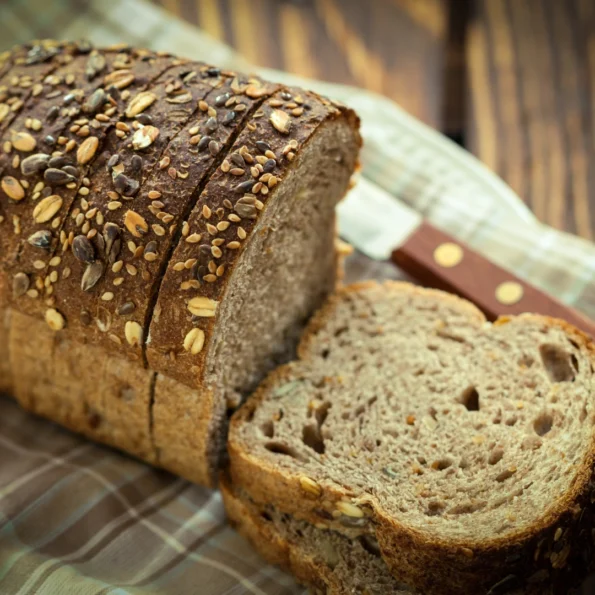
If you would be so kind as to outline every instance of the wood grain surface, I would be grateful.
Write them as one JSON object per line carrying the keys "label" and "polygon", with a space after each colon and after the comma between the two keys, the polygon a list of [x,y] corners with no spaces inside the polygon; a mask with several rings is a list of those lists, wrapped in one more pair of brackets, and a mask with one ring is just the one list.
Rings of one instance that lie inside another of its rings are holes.
{"label": "wood grain surface", "polygon": [[506,180],[542,221],[593,240],[595,236],[595,2],[591,0],[152,0],[234,47],[254,63],[332,81],[356,85],[388,95],[413,115],[457,140]]}

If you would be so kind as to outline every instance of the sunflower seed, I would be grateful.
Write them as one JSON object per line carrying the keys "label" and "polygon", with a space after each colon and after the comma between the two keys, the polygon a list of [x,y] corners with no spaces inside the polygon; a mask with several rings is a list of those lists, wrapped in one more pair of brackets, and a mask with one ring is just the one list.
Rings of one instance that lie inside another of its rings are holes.
{"label": "sunflower seed", "polygon": [[42,153],[37,153],[26,158],[22,160],[20,165],[21,169],[21,173],[25,176],[29,176],[42,171],[48,167],[48,163],[50,159],[49,155]]}
{"label": "sunflower seed", "polygon": [[110,222],[105,224],[103,232],[103,238],[105,242],[105,251],[109,263],[113,264],[116,260],[119,254],[121,247],[121,231],[118,225]]}
{"label": "sunflower seed", "polygon": [[75,257],[82,262],[89,263],[95,261],[95,250],[91,242],[85,235],[79,235],[74,238],[72,245],[72,250]]}
{"label": "sunflower seed", "polygon": [[89,56],[86,65],[85,70],[85,74],[88,80],[91,80],[105,68],[106,61],[104,56],[95,49]]}
{"label": "sunflower seed", "polygon": [[118,309],[118,314],[124,316],[128,315],[135,311],[136,307],[134,303],[130,301],[128,301],[121,305]]}
{"label": "sunflower seed", "polygon": [[101,277],[103,273],[104,269],[104,264],[101,260],[97,260],[89,264],[88,264],[82,277],[81,284],[81,289],[84,291],[88,291],[92,289],[97,283]]}
{"label": "sunflower seed", "polygon": [[75,177],[60,169],[54,168],[49,168],[44,171],[44,180],[49,184],[53,186],[59,186],[68,184],[75,181]]}
{"label": "sunflower seed", "polygon": [[117,191],[124,196],[129,197],[135,196],[139,189],[139,182],[120,173],[115,176],[114,181],[114,185]]}
{"label": "sunflower seed", "polygon": [[51,246],[52,242],[52,233],[47,230],[39,230],[28,237],[27,241],[31,246],[42,249],[49,250]]}
{"label": "sunflower seed", "polygon": [[84,102],[81,108],[84,113],[91,114],[95,114],[100,111],[107,100],[107,95],[103,89],[99,88],[92,93],[88,100]]}

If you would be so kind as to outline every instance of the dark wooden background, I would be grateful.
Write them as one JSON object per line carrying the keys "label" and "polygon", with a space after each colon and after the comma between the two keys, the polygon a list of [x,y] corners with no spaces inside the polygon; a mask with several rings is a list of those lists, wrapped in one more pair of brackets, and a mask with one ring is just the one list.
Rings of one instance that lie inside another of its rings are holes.
{"label": "dark wooden background", "polygon": [[326,80],[357,85],[388,95],[412,114],[458,141],[505,179],[543,221],[593,240],[595,227],[595,0],[152,0],[172,12],[233,46],[252,62]]}

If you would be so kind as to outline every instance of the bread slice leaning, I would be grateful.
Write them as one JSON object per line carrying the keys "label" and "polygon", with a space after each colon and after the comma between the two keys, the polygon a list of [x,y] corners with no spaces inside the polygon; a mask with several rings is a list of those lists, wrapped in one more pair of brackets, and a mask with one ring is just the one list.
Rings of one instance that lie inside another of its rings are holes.
{"label": "bread slice leaning", "polygon": [[222,478],[219,484],[230,524],[252,543],[257,550],[268,562],[280,566],[293,574],[299,583],[309,587],[311,593],[329,595],[350,595],[354,594],[371,595],[404,595],[413,592],[394,578],[381,558],[375,541],[371,538],[351,538],[340,533],[319,528],[281,513],[270,506],[260,508],[248,498],[235,492],[228,480]]}
{"label": "bread slice leaning", "polygon": [[565,322],[535,315],[504,318],[491,325],[472,304],[444,293],[389,281],[382,285],[372,282],[350,286],[336,293],[312,320],[302,340],[298,360],[275,370],[231,421],[229,445],[231,483],[258,505],[270,504],[280,511],[318,527],[376,537],[382,557],[394,576],[425,593],[492,593],[518,586],[547,589],[579,579],[592,560],[594,427],[593,384],[594,349],[588,338]]}

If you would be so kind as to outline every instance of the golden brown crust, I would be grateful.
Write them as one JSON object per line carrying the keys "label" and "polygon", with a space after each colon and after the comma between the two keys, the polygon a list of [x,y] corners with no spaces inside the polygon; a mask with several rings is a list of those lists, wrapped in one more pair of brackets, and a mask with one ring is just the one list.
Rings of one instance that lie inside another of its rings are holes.
{"label": "golden brown crust", "polygon": [[[486,592],[508,574],[515,577],[514,583],[523,583],[528,580],[548,584],[568,584],[580,577],[591,564],[593,513],[595,498],[595,439],[587,457],[576,474],[568,490],[545,511],[540,522],[502,537],[496,536],[489,540],[464,539],[452,542],[403,525],[372,496],[357,500],[365,508],[370,527],[374,530],[384,558],[394,575],[428,593]],[[321,490],[317,497],[305,490],[298,474],[281,471],[248,451],[239,436],[239,427],[250,420],[254,411],[273,386],[291,375],[293,363],[275,370],[240,410],[232,418],[228,443],[231,481],[259,503],[273,503],[278,509],[314,524],[321,521],[315,511],[321,498],[331,502],[355,498],[355,494],[347,493],[343,487],[331,481],[319,482]],[[496,324],[519,324],[529,319],[560,328],[581,348],[586,350],[595,366],[595,349],[589,338],[567,322],[533,314],[499,320]],[[325,318],[332,314],[333,303],[344,294],[379,285],[375,282],[365,282],[342,288],[313,319],[303,335],[299,350],[299,356],[306,359],[310,338],[324,323]],[[444,300],[455,300],[469,309],[470,315],[483,322],[483,316],[474,306],[452,295],[389,281],[384,286],[417,293],[438,293]]]}
{"label": "golden brown crust", "polygon": [[216,482],[215,471],[211,455],[212,443],[222,434],[220,424],[221,420],[215,419],[217,408],[212,391],[205,389],[193,389],[171,378],[158,374],[156,378],[152,421],[154,446],[156,451],[156,464],[188,480],[198,484],[213,487]]}

